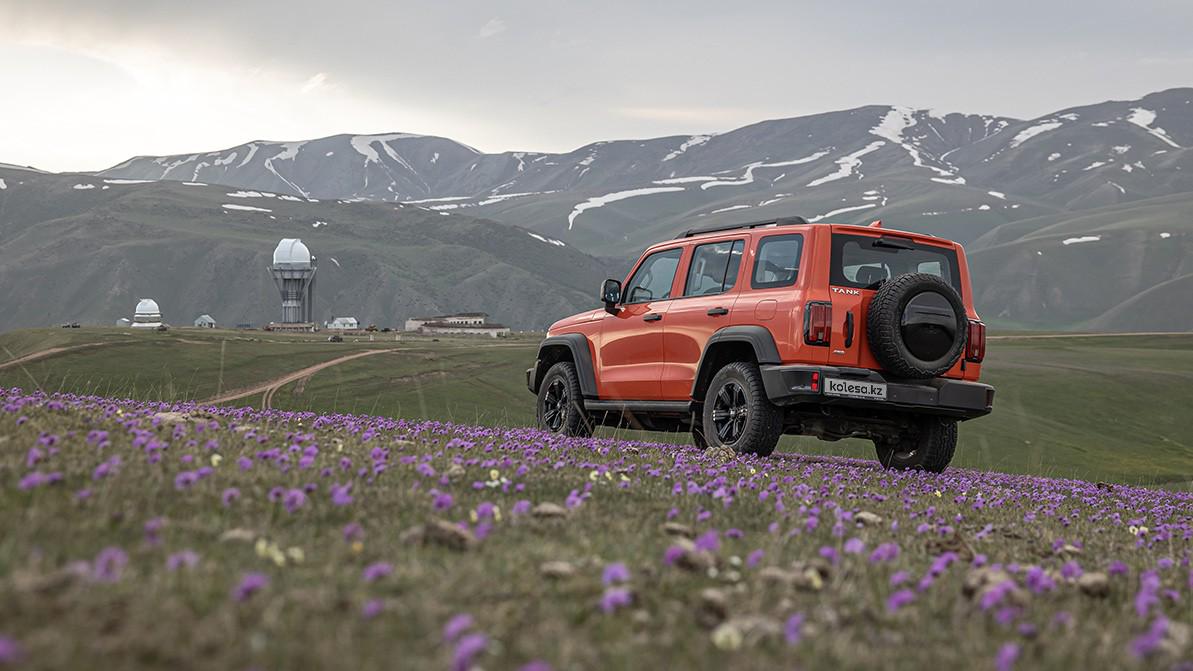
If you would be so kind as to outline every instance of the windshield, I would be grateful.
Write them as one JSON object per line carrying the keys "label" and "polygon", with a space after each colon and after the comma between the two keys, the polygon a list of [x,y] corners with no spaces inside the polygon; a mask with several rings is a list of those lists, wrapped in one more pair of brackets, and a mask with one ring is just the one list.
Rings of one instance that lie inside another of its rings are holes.
{"label": "windshield", "polygon": [[903,274],[914,273],[926,273],[940,277],[954,287],[958,293],[962,292],[956,250],[917,243],[909,239],[892,236],[875,237],[858,235],[833,234],[830,281],[832,285],[872,289],[877,288],[880,282]]}

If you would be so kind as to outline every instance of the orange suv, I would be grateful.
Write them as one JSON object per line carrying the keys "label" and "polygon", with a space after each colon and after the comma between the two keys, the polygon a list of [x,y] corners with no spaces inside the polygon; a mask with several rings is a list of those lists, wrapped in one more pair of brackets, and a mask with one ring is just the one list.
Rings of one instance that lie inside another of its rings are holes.
{"label": "orange suv", "polygon": [[527,376],[528,388],[537,395],[537,418],[541,429],[573,436],[588,436],[597,424],[661,431],[691,431],[697,446],[724,446],[742,453],[770,455],[782,434],[812,435],[827,440],[855,437],[873,440],[883,466],[943,471],[951,460],[957,441],[957,422],[991,413],[994,389],[978,381],[985,350],[985,328],[974,309],[965,254],[960,244],[930,236],[869,226],[811,224],[798,217],[692,231],[647,249],[624,283],[607,279],[600,290],[603,307],[553,323]]}

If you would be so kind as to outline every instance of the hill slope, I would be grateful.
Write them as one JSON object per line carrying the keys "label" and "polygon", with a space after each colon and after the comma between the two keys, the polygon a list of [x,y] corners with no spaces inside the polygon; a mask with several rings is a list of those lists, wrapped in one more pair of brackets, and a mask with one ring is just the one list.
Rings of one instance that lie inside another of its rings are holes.
{"label": "hill slope", "polygon": [[521,228],[394,203],[352,203],[318,200],[170,181],[140,183],[78,175],[48,175],[0,167],[0,256],[6,260],[0,267],[0,329],[74,321],[108,324],[130,314],[139,296],[157,298],[169,323],[188,324],[200,313],[212,313],[221,324],[264,323],[277,318],[279,298],[266,268],[278,238],[303,237],[319,259],[316,316],[355,315],[365,323],[399,325],[408,316],[459,310],[486,311],[495,319],[522,328],[541,328],[558,317],[592,305],[594,288],[606,274],[604,264],[581,252]]}

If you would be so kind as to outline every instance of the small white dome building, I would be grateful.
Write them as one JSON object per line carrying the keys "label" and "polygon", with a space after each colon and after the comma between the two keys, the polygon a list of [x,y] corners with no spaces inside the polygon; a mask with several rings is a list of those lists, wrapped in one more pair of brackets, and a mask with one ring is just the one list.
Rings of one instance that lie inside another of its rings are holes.
{"label": "small white dome building", "polygon": [[152,299],[145,298],[140,299],[136,307],[134,317],[131,324],[132,328],[151,328],[155,329],[162,325],[162,317],[158,303]]}
{"label": "small white dome building", "polygon": [[273,253],[273,265],[292,268],[309,268],[312,264],[312,258],[309,248],[298,238],[287,238],[279,242]]}

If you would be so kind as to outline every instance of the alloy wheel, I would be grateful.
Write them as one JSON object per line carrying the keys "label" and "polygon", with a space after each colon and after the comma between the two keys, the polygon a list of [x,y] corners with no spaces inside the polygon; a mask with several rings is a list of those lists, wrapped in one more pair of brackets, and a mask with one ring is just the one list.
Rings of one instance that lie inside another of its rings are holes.
{"label": "alloy wheel", "polygon": [[549,385],[543,398],[543,422],[546,428],[553,432],[557,432],[563,427],[568,411],[569,396],[567,386],[562,378],[555,378]]}
{"label": "alloy wheel", "polygon": [[749,413],[747,396],[742,386],[736,380],[729,380],[720,389],[715,397],[712,415],[714,430],[719,441],[724,445],[730,445],[736,442],[744,433]]}

